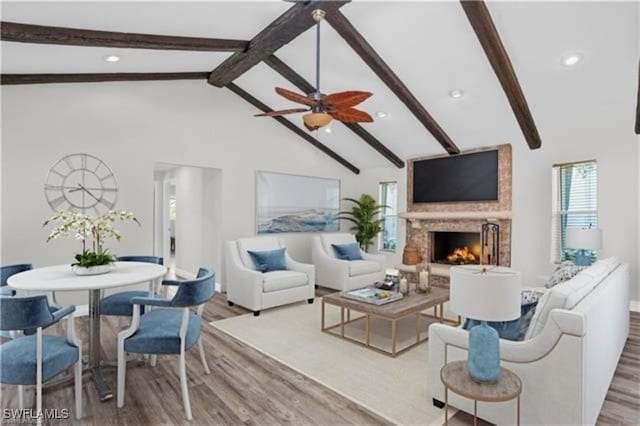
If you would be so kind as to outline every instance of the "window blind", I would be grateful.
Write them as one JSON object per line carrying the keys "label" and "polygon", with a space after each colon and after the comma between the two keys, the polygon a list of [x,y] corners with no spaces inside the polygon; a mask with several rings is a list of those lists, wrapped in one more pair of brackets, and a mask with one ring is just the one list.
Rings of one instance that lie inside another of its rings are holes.
{"label": "window blind", "polygon": [[[558,165],[554,166],[552,170],[553,192],[552,217],[551,254],[551,262],[558,263],[565,260],[573,260],[577,251],[566,248],[566,233],[568,229],[577,229],[593,227],[597,227],[597,165],[595,161],[588,161],[577,163]],[[591,251],[591,256],[595,261],[596,253]]]}
{"label": "window blind", "polygon": [[395,252],[397,245],[397,182],[382,182],[380,185],[380,203],[386,207],[382,209],[382,231],[379,240],[379,250],[386,251]]}

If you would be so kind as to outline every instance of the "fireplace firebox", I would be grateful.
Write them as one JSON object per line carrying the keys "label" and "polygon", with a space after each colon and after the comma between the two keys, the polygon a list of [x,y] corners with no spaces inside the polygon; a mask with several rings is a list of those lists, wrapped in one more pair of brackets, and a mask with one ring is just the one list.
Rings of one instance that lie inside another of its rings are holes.
{"label": "fireplace firebox", "polygon": [[468,264],[479,264],[481,255],[481,242],[480,233],[474,232],[431,232],[431,240],[432,244],[431,257],[431,262],[437,263],[457,265]]}

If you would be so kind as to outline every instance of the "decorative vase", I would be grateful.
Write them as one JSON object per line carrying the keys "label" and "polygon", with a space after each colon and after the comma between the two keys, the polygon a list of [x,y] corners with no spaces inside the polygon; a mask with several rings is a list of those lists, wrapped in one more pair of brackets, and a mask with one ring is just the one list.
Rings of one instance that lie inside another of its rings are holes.
{"label": "decorative vase", "polygon": [[490,383],[499,381],[501,371],[500,366],[499,336],[496,330],[488,325],[486,321],[482,321],[480,325],[472,327],[469,331],[468,356],[467,366],[469,374],[473,380],[483,383]]}
{"label": "decorative vase", "polygon": [[111,272],[115,269],[115,263],[110,264],[102,265],[87,267],[82,267],[76,266],[72,267],[73,271],[76,275],[83,276],[99,275],[104,274]]}
{"label": "decorative vase", "polygon": [[410,245],[406,245],[403,252],[403,264],[408,265],[416,265],[421,262],[421,256],[419,251],[417,247]]}

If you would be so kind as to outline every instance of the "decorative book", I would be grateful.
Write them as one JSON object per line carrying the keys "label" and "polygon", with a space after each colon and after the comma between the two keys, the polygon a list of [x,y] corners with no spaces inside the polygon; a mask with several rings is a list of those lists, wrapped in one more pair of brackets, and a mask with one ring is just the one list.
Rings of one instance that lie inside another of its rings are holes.
{"label": "decorative book", "polygon": [[365,288],[342,293],[343,297],[364,302],[377,305],[383,305],[400,299],[404,296],[401,293],[393,291],[384,290],[372,287]]}

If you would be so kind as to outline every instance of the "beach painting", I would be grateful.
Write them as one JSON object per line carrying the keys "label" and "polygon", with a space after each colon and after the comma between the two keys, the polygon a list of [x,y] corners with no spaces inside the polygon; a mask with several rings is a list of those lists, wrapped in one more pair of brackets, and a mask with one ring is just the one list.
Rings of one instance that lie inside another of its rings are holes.
{"label": "beach painting", "polygon": [[339,211],[340,201],[340,181],[336,179],[321,178],[269,172],[258,171],[256,175],[256,225],[258,234],[306,232],[336,232],[340,230],[339,221],[335,218]]}

